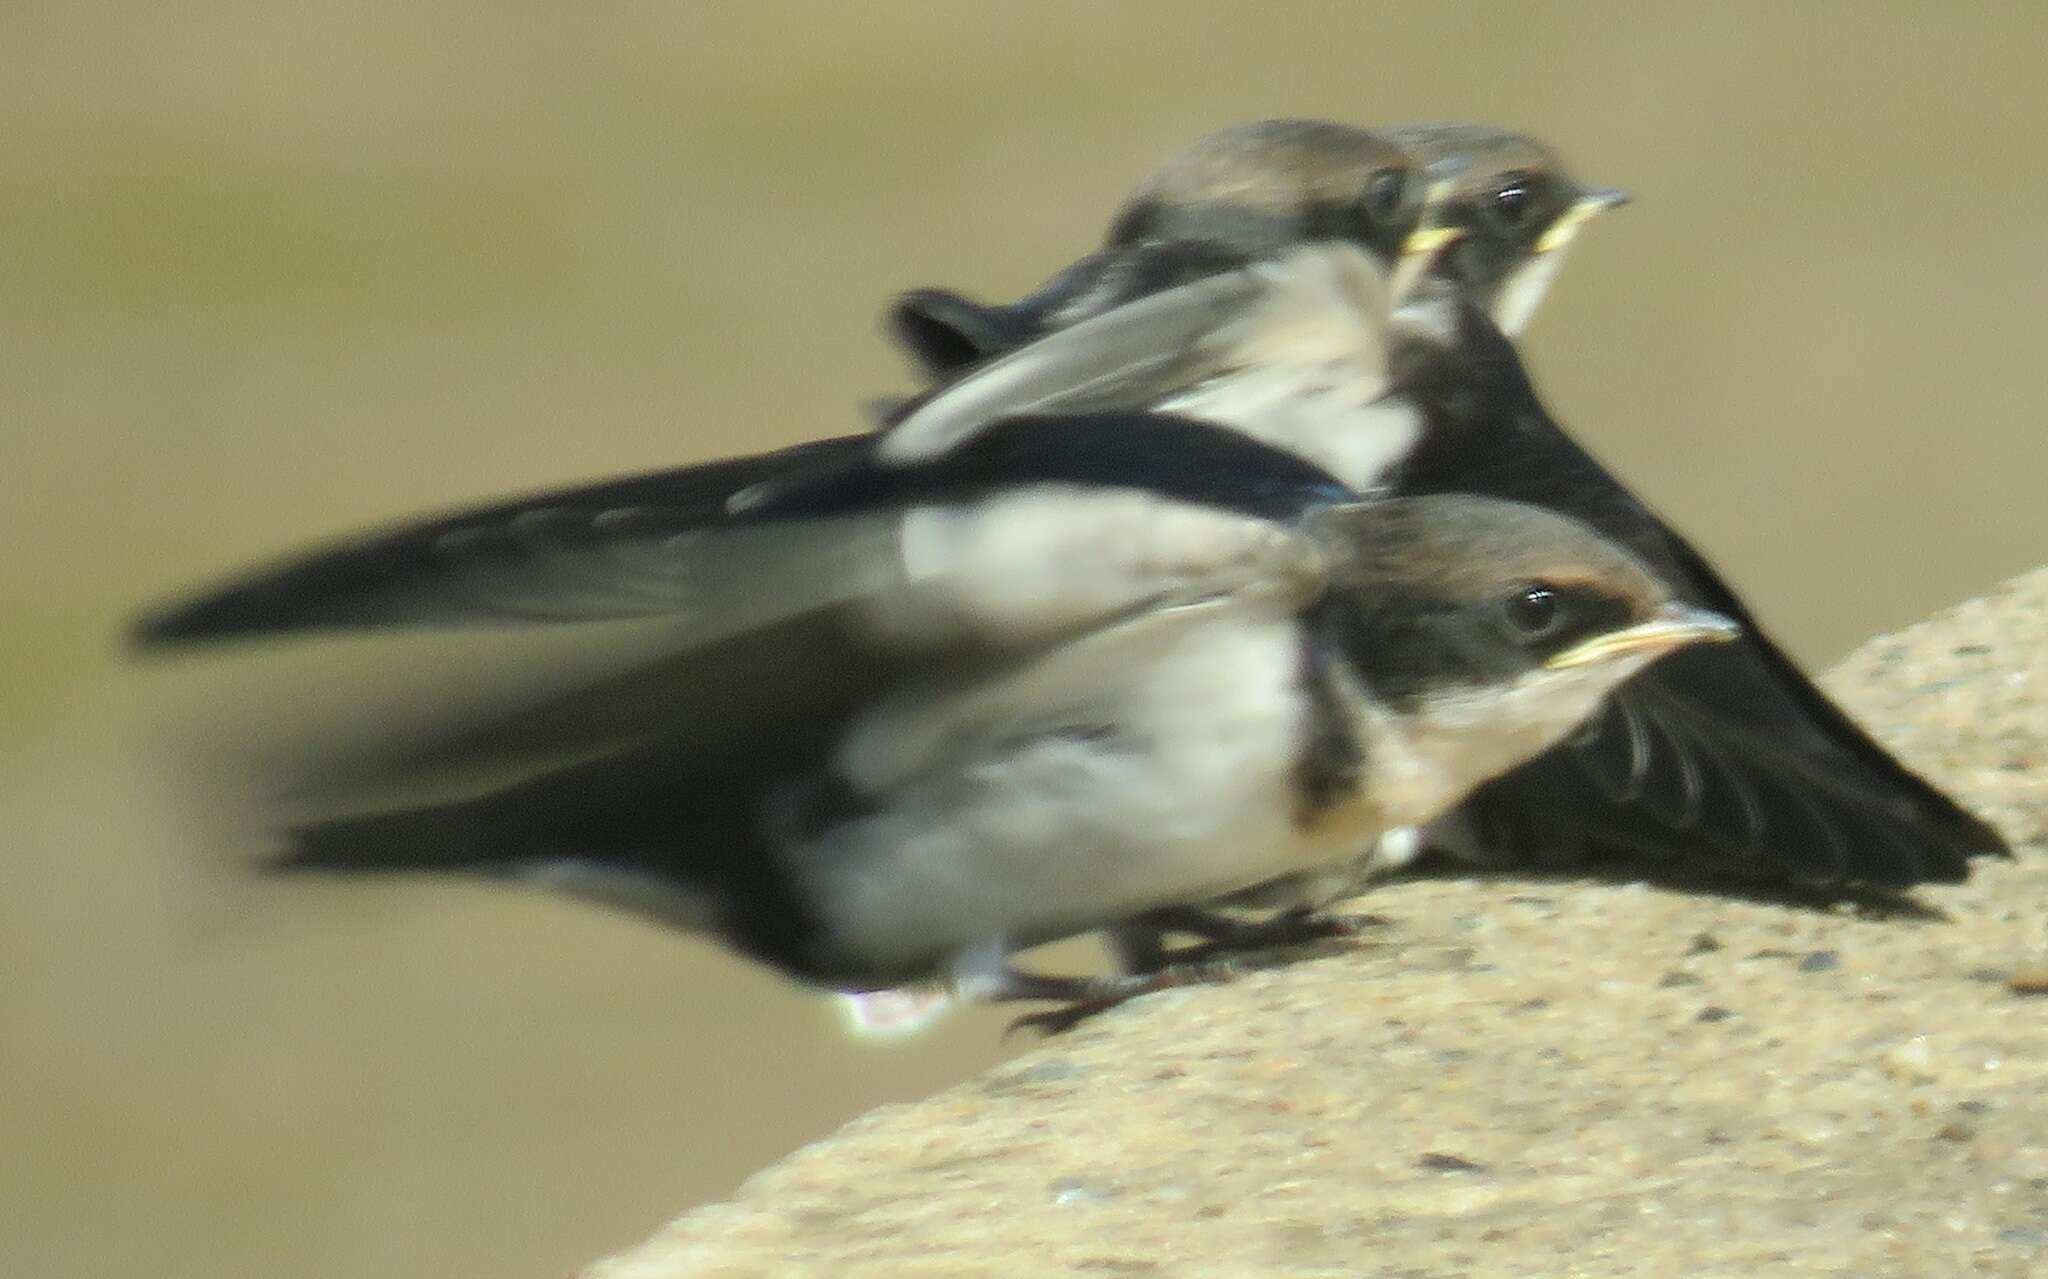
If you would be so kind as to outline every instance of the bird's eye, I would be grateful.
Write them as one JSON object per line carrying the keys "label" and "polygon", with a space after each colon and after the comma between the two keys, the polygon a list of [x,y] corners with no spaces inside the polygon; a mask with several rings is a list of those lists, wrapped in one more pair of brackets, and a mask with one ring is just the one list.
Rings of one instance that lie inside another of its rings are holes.
{"label": "bird's eye", "polygon": [[1526,228],[1537,209],[1537,192],[1533,182],[1526,178],[1516,178],[1508,181],[1494,191],[1488,208],[1492,220],[1504,230],[1517,231]]}
{"label": "bird's eye", "polygon": [[1541,640],[1554,634],[1563,623],[1565,611],[1557,589],[1539,581],[1519,587],[1505,599],[1505,611],[1508,622],[1523,639]]}
{"label": "bird's eye", "polygon": [[1367,213],[1376,223],[1389,223],[1401,209],[1406,193],[1406,177],[1400,169],[1388,167],[1375,171],[1367,180],[1363,195],[1364,206]]}

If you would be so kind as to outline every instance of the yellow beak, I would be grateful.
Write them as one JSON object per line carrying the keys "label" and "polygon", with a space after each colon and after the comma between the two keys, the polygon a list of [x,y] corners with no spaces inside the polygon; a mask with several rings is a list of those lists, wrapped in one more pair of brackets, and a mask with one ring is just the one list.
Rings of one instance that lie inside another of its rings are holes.
{"label": "yellow beak", "polygon": [[1392,300],[1397,306],[1426,275],[1443,251],[1466,234],[1464,227],[1433,225],[1425,223],[1410,233],[1403,242],[1398,259],[1389,281],[1389,292]]}
{"label": "yellow beak", "polygon": [[1621,655],[1646,652],[1656,654],[1699,642],[1729,642],[1741,636],[1741,626],[1716,612],[1683,605],[1668,604],[1648,621],[1593,637],[1550,657],[1545,663],[1546,669],[1569,669]]}
{"label": "yellow beak", "polygon": [[1403,242],[1401,255],[1404,259],[1409,257],[1433,255],[1465,235],[1463,228],[1453,226],[1423,225],[1414,230]]}
{"label": "yellow beak", "polygon": [[1626,191],[1616,188],[1586,188],[1575,202],[1546,229],[1535,245],[1535,253],[1542,254],[1563,248],[1571,242],[1585,222],[1603,212],[1629,202],[1631,197]]}

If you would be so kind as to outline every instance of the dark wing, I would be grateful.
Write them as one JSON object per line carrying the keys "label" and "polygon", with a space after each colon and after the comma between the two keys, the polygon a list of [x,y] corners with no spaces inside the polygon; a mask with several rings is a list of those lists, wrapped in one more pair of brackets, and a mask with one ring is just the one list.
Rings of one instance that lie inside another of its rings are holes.
{"label": "dark wing", "polygon": [[1854,880],[1893,885],[1962,879],[1970,856],[2006,851],[2000,835],[1892,758],[1811,684],[1704,559],[1567,436],[1544,409],[1507,338],[1477,311],[1466,310],[1453,348],[1416,343],[1397,366],[1397,376],[1424,409],[1427,427],[1394,486],[1402,493],[1472,492],[1530,502],[1572,515],[1629,545],[1669,579],[1682,598],[1738,620],[1745,632],[1737,642],[1682,650],[1631,681],[1576,741],[1480,789],[1465,810],[1477,827],[1540,845],[1599,843],[1785,878],[1826,882]]}
{"label": "dark wing", "polygon": [[[671,646],[686,647],[823,609],[866,602],[882,607],[906,588],[899,551],[904,513],[920,507],[954,507],[1025,489],[1116,490],[1266,519],[1289,519],[1306,504],[1345,500],[1348,491],[1308,462],[1230,432],[1158,415],[1122,414],[1003,421],[933,459],[902,465],[877,460],[874,436],[842,437],[775,453],[529,497],[374,534],[264,571],[146,618],[135,631],[143,646],[326,630],[668,618]],[[1070,514],[1054,496],[1041,514],[1056,526]],[[1037,510],[1005,513],[1019,523],[1039,518]],[[1143,538],[1143,530],[1119,526],[1122,539]]]}
{"label": "dark wing", "polygon": [[1281,521],[1292,520],[1310,507],[1351,501],[1357,496],[1328,472],[1296,454],[1213,424],[1165,413],[1112,411],[1004,417],[972,432],[945,450],[905,462],[881,457],[879,451],[847,459],[841,465],[813,467],[766,486],[758,502],[746,505],[744,519],[761,524],[836,516],[881,507],[975,499],[990,493],[1049,485],[1078,489],[1141,492],[1155,498]]}
{"label": "dark wing", "polygon": [[773,478],[835,467],[873,447],[868,436],[846,436],[753,456],[629,477],[492,504],[371,534],[249,574],[189,600],[154,611],[135,625],[134,640],[145,648],[318,630],[402,625],[581,619],[596,616],[644,616],[672,609],[680,584],[663,548],[673,551],[675,539],[724,522],[732,495]]}

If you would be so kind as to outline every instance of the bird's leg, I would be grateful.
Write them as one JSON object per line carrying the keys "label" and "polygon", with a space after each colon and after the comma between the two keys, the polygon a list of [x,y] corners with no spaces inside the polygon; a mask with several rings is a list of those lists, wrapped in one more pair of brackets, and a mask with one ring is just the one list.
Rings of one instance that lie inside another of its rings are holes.
{"label": "bird's leg", "polygon": [[1172,956],[1165,939],[1169,930],[1138,918],[1114,925],[1104,930],[1103,939],[1120,972],[1127,974],[1142,974],[1158,970],[1171,962]]}
{"label": "bird's leg", "polygon": [[[1257,920],[1245,920],[1195,907],[1180,906],[1155,909],[1138,916],[1134,923],[1112,930],[1111,939],[1121,958],[1146,958],[1134,942],[1149,937],[1155,964],[1200,963],[1231,955],[1352,937],[1365,929],[1384,925],[1389,921],[1374,915],[1332,915],[1304,906],[1290,908]],[[1202,945],[1169,952],[1158,940],[1163,932],[1179,932],[1201,939]],[[1134,966],[1133,972],[1148,971]]]}
{"label": "bird's leg", "polygon": [[954,964],[954,983],[959,995],[981,1002],[1056,1001],[1062,1006],[1020,1016],[1012,1022],[1008,1030],[1035,1029],[1049,1035],[1061,1033],[1089,1018],[1143,995],[1189,985],[1221,983],[1235,977],[1237,969],[1226,963],[1167,963],[1140,974],[1081,977],[1028,973],[1009,965],[1006,948],[979,946],[963,953]]}
{"label": "bird's leg", "polygon": [[1019,1016],[1013,1020],[1007,1031],[1034,1029],[1048,1035],[1061,1033],[1094,1016],[1144,995],[1185,986],[1226,982],[1237,975],[1236,967],[1225,962],[1170,962],[1143,974],[1096,977],[1061,977],[1011,971],[1014,984],[987,998],[992,1002],[1011,1000],[1057,1000],[1061,1006]]}

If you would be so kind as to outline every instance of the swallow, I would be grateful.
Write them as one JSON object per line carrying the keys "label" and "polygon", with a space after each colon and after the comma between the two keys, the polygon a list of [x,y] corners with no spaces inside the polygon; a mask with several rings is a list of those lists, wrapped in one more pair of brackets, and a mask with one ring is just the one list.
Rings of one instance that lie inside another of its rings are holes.
{"label": "swallow", "polygon": [[1489,312],[1510,335],[1526,325],[1578,231],[1593,215],[1627,201],[1625,192],[1578,184],[1552,149],[1525,135],[1486,126],[1450,124],[1397,126],[1375,132],[1328,121],[1280,119],[1235,126],[1205,136],[1157,166],[1119,206],[1104,245],[1014,303],[989,305],[941,287],[912,290],[892,304],[886,325],[929,380],[940,382],[1050,332],[1149,294],[1245,265],[1302,243],[1326,240],[1354,244],[1391,272],[1403,261],[1432,261],[1436,282]]}
{"label": "swallow", "polygon": [[[1430,821],[1484,780],[1554,745],[1633,672],[1688,645],[1733,638],[1733,622],[1682,602],[1634,553],[1576,521],[1523,504],[1459,495],[1371,501],[1308,460],[1227,429],[1165,413],[1025,415],[981,424],[970,439],[908,463],[870,453],[807,475],[713,531],[664,510],[647,490],[569,490],[381,532],[266,572],[214,596],[274,597],[280,579],[341,587],[353,600],[322,627],[551,626],[658,617],[670,650],[658,664],[621,674],[640,694],[594,685],[459,732],[425,753],[418,720],[393,729],[399,758],[433,763],[356,775],[411,795],[488,754],[526,758],[528,771],[473,795],[327,816],[291,828],[270,867],[283,872],[435,872],[536,883],[655,916],[821,988],[857,992],[941,980],[974,999],[1064,1001],[1035,1023],[1054,1030],[1134,995],[1201,977],[1181,965],[1107,978],[1021,972],[1015,951],[1137,919],[1175,927],[1179,911],[1346,861],[1384,829]],[[604,739],[577,735],[565,763],[533,765],[516,740],[552,719],[587,725],[591,698],[608,707]]]}
{"label": "swallow", "polygon": [[1529,136],[1488,126],[1454,123],[1392,125],[1381,133],[1413,159],[1427,192],[1425,220],[1417,233],[1425,239],[1441,237],[1445,247],[1430,266],[1440,288],[1485,312],[1500,331],[1519,336],[1533,316],[1578,234],[1593,217],[1627,203],[1630,195],[1619,188],[1587,186],[1572,178],[1554,149]]}

